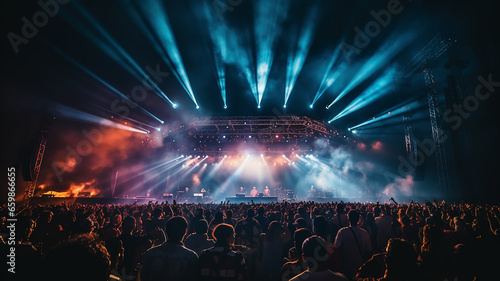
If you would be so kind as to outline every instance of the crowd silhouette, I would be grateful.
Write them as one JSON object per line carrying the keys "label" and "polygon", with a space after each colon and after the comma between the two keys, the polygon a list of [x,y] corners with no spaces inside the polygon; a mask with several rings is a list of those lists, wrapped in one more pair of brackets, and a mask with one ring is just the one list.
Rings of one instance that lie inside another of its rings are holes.
{"label": "crowd silhouette", "polygon": [[[500,207],[496,205],[440,202],[435,201],[398,203],[393,200],[388,203],[331,202],[319,203],[309,201],[260,204],[180,204],[158,203],[122,205],[40,205],[19,207],[16,216],[16,280],[121,280],[125,281],[144,280],[284,280],[371,280],[500,280]],[[8,245],[7,209],[4,205],[0,210],[0,249],[7,254],[12,245]],[[3,281],[8,273],[6,255],[2,254]]]}

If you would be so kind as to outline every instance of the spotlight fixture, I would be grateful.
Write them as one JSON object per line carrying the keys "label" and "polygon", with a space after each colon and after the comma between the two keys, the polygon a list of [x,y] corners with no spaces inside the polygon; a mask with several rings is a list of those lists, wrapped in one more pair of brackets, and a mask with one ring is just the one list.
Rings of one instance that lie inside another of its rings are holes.
{"label": "spotlight fixture", "polygon": [[260,105],[258,105],[259,110],[260,109]]}
{"label": "spotlight fixture", "polygon": [[282,108],[286,108],[286,104],[282,106],[284,107]]}
{"label": "spotlight fixture", "polygon": [[227,105],[224,105],[224,109],[227,109]]}
{"label": "spotlight fixture", "polygon": [[309,104],[311,105],[308,107],[313,108],[313,104]]}
{"label": "spotlight fixture", "polygon": [[177,108],[177,104],[175,103],[173,103],[172,106],[174,109]]}
{"label": "spotlight fixture", "polygon": [[196,105],[196,109],[199,109],[200,108],[199,105]]}

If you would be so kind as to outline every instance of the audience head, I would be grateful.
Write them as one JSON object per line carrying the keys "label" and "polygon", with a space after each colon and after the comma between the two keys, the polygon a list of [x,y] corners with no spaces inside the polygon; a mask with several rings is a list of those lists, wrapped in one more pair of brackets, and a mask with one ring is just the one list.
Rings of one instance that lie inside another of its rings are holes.
{"label": "audience head", "polygon": [[234,235],[235,233],[234,229],[231,225],[224,223],[222,223],[217,225],[213,232],[213,236],[218,244],[221,245],[231,245],[233,244],[235,239]]}
{"label": "audience head", "polygon": [[94,224],[92,220],[88,218],[83,218],[85,219],[80,219],[76,221],[75,222],[72,230],[74,234],[79,234],[90,233],[92,232],[94,228]]}
{"label": "audience head", "polygon": [[358,211],[356,210],[350,210],[348,214],[349,221],[352,227],[353,226],[357,226],[359,220],[359,216],[360,216]]}
{"label": "audience head", "polygon": [[187,222],[185,218],[181,216],[174,216],[167,221],[165,228],[167,236],[169,242],[177,243],[182,241],[183,238],[187,231]]}
{"label": "audience head", "polygon": [[227,219],[231,219],[233,214],[233,212],[231,210],[227,210],[225,211]]}
{"label": "audience head", "polygon": [[326,236],[330,233],[330,227],[328,222],[325,217],[320,215],[315,217],[313,223],[313,230],[314,234],[322,237],[326,240]]}
{"label": "audience head", "polygon": [[307,228],[307,223],[304,218],[299,218],[295,220],[294,224],[297,229],[303,228]]}
{"label": "audience head", "polygon": [[153,211],[152,217],[154,218],[158,218],[162,215],[162,211],[163,212],[161,208],[155,208]]}
{"label": "audience head", "polygon": [[302,248],[302,257],[304,261],[307,265],[310,271],[319,271],[323,270],[329,255],[331,254],[329,251],[326,241],[322,238],[316,235],[307,238],[303,243]]}
{"label": "audience head", "polygon": [[247,213],[247,217],[249,218],[253,218],[255,214],[255,213],[253,208],[249,208],[251,209],[248,209]]}
{"label": "audience head", "polygon": [[90,280],[103,281],[107,281],[109,277],[111,264],[110,257],[104,245],[98,239],[96,235],[90,234],[82,234],[69,239],[63,242],[48,252],[43,261],[43,276],[42,280],[69,280],[86,281]]}
{"label": "audience head", "polygon": [[336,205],[336,211],[339,215],[340,214],[344,213],[345,205],[341,203],[340,203]]}
{"label": "audience head", "polygon": [[263,206],[260,206],[257,211],[257,214],[261,216],[264,216],[265,212],[265,210]]}
{"label": "audience head", "polygon": [[128,216],[124,218],[122,224],[122,231],[123,233],[132,234],[136,227],[136,220],[135,218],[131,216]]}
{"label": "audience head", "polygon": [[217,211],[215,214],[214,219],[220,221],[222,221],[224,216],[222,212],[221,211]]}
{"label": "audience head", "polygon": [[414,272],[417,265],[417,254],[412,245],[406,241],[402,239],[396,238],[391,238],[388,242],[386,253],[385,263],[386,263],[387,272],[399,275],[407,275],[411,276]]}
{"label": "audience head", "polygon": [[294,244],[296,251],[299,256],[302,254],[302,245],[304,241],[308,238],[312,236],[312,234],[310,230],[306,228],[299,228],[301,229],[297,229],[294,233]]}
{"label": "audience head", "polygon": [[194,228],[195,228],[195,233],[198,234],[206,234],[208,231],[208,224],[207,220],[203,219],[196,221]]}
{"label": "audience head", "polygon": [[274,241],[272,240],[277,239],[283,234],[284,234],[285,229],[284,228],[278,221],[272,221],[269,225],[266,233],[266,237],[268,241]]}

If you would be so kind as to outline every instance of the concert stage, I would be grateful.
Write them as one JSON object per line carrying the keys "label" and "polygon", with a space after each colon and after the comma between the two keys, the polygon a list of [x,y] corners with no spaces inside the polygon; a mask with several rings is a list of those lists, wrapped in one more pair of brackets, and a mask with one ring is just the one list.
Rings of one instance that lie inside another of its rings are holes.
{"label": "concert stage", "polygon": [[226,197],[225,199],[226,203],[228,201],[231,203],[237,203],[235,204],[244,203],[252,203],[252,199],[254,203],[267,203],[278,202],[278,197],[244,197],[236,196],[232,196],[230,197]]}

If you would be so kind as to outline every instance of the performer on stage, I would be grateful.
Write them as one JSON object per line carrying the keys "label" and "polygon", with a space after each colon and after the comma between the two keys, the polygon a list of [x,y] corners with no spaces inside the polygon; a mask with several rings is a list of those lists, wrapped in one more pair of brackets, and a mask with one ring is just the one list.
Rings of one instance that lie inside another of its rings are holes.
{"label": "performer on stage", "polygon": [[256,188],[257,187],[253,187],[251,191],[250,192],[251,197],[257,197],[259,193]]}
{"label": "performer on stage", "polygon": [[264,196],[269,197],[270,195],[270,190],[268,186],[266,186],[263,193]]}

